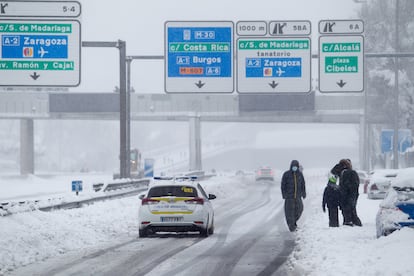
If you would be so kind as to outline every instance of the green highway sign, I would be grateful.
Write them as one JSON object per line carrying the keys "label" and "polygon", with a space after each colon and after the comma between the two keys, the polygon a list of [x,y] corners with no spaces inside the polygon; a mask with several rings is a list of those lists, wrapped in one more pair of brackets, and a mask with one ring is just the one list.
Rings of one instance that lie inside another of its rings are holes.
{"label": "green highway sign", "polygon": [[328,35],[326,36],[320,36],[319,41],[319,90],[322,92],[362,92],[364,89],[364,39],[362,35],[348,35],[344,36]]}
{"label": "green highway sign", "polygon": [[350,56],[348,57],[326,57],[325,60],[325,73],[358,73],[358,57],[354,56]]}

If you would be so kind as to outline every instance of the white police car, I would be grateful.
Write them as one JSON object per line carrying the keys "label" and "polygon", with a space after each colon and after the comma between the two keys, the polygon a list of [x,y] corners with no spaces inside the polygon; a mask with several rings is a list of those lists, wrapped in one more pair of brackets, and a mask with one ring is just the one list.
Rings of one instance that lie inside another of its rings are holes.
{"label": "white police car", "polygon": [[138,216],[139,226],[139,236],[144,237],[157,232],[199,232],[201,236],[207,237],[209,235],[214,233],[214,212],[210,200],[217,198],[212,194],[207,194],[199,183],[195,182],[193,177],[189,182],[188,178],[175,178],[157,181],[150,185],[148,190],[144,195],[140,196],[141,200],[141,205]]}

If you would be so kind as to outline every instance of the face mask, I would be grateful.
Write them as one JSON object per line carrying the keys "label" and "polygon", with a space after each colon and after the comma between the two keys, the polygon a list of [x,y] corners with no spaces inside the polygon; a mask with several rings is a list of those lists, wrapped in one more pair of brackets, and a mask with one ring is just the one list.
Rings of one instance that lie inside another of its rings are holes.
{"label": "face mask", "polygon": [[298,168],[297,166],[293,166],[292,169],[292,171],[296,172]]}

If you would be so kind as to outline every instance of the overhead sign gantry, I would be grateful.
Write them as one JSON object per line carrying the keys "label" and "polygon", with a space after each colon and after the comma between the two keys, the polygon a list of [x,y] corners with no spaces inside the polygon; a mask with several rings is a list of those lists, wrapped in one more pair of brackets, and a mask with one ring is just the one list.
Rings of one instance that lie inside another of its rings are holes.
{"label": "overhead sign gantry", "polygon": [[81,12],[80,2],[73,1],[0,1],[0,86],[78,86],[80,82],[81,25],[78,19]]}

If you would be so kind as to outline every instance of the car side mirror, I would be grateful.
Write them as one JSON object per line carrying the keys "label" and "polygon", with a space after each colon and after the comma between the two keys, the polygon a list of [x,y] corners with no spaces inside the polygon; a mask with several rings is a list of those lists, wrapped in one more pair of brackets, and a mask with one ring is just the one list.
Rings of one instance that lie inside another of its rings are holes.
{"label": "car side mirror", "polygon": [[141,201],[145,196],[145,194],[141,194],[138,196]]}
{"label": "car side mirror", "polygon": [[213,194],[208,194],[208,199],[211,200],[216,199],[216,196]]}

